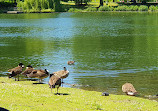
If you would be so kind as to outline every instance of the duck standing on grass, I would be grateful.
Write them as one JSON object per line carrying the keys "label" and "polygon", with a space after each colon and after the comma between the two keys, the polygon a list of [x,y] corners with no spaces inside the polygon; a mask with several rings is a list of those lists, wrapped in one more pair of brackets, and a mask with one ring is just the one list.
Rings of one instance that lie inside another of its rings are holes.
{"label": "duck standing on grass", "polygon": [[38,78],[39,79],[39,83],[41,83],[42,79],[46,78],[47,76],[48,78],[49,72],[49,71],[45,69],[46,70],[34,70],[29,74],[25,74],[28,76],[26,77],[33,78]]}
{"label": "duck standing on grass", "polygon": [[26,75],[31,73],[34,69],[31,65],[28,65],[25,70],[25,71],[22,72],[22,74],[26,76]]}
{"label": "duck standing on grass", "polygon": [[50,89],[51,87],[51,94],[52,92],[52,88],[56,88],[57,86],[57,93],[55,94],[59,94],[58,91],[58,90],[61,85],[61,78],[60,78],[57,76],[53,74],[50,74],[50,78],[48,83],[49,87]]}
{"label": "duck standing on grass", "polygon": [[9,69],[8,72],[10,72],[9,77],[9,78],[14,77],[15,77],[15,81],[16,81],[16,77],[18,74],[18,82],[19,80],[19,75],[22,71],[23,67],[24,69],[24,64],[22,63],[18,63],[20,64],[16,67],[12,69]]}
{"label": "duck standing on grass", "polygon": [[69,72],[66,68],[65,66],[64,69],[65,70],[56,71],[58,72],[53,72],[53,74],[57,76],[57,77],[62,79],[62,84],[63,82],[64,84],[63,79],[68,77],[69,73]]}
{"label": "duck standing on grass", "polygon": [[131,83],[124,83],[126,84],[122,85],[122,91],[128,95],[133,96],[134,96],[138,93],[137,92],[134,87]]}

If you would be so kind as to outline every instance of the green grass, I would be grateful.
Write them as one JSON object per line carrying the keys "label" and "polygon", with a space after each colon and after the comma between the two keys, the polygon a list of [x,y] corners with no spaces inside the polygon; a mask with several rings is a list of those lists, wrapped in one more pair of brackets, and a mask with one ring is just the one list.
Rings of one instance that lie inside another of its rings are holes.
{"label": "green grass", "polygon": [[[35,85],[33,81],[14,81],[14,79],[10,79],[2,77],[0,77],[0,107],[6,108],[7,109],[11,111],[54,111],[52,110],[60,111],[60,110],[64,111],[85,110],[87,111],[92,110],[98,110],[111,111],[115,110],[126,111],[147,111],[145,110],[152,111],[156,111],[158,108],[158,102],[141,98],[123,95],[114,95],[110,94],[110,96],[101,96],[101,92],[91,91],[81,90],[83,89],[68,88],[60,87],[58,92],[64,95],[56,95],[53,93],[51,93],[50,89],[47,84],[37,84]],[[56,89],[53,89],[53,92],[56,92]]]}

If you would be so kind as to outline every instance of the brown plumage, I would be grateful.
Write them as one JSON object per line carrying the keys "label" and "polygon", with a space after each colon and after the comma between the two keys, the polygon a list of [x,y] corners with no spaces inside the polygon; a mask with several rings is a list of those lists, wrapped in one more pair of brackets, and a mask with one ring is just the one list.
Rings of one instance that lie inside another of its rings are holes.
{"label": "brown plumage", "polygon": [[67,77],[68,77],[69,73],[69,72],[66,68],[65,66],[64,69],[65,70],[56,71],[58,72],[53,72],[53,74],[57,76],[57,77],[62,79],[62,83],[63,83],[63,79]]}
{"label": "brown plumage", "polygon": [[67,63],[68,65],[72,65],[76,62],[74,61],[68,61]]}
{"label": "brown plumage", "polygon": [[28,76],[26,77],[33,78],[38,78],[39,80],[39,84],[41,81],[41,80],[47,77],[48,77],[49,73],[48,70],[44,69],[46,70],[34,70],[29,74],[25,74]]}
{"label": "brown plumage", "polygon": [[28,74],[29,74],[34,70],[32,66],[30,65],[28,65],[25,70],[25,71],[22,72],[22,74],[26,76]]}
{"label": "brown plumage", "polygon": [[10,71],[9,78],[14,77],[15,77],[15,81],[16,81],[16,77],[18,74],[18,82],[19,80],[19,75],[22,71],[23,67],[24,69],[24,64],[22,63],[18,63],[20,64],[16,67],[8,70],[9,73]]}
{"label": "brown plumage", "polygon": [[131,83],[124,83],[126,84],[122,85],[122,91],[128,95],[129,95],[133,96],[137,94],[137,92],[134,87]]}
{"label": "brown plumage", "polygon": [[51,94],[52,92],[52,88],[58,87],[57,88],[57,93],[58,95],[58,90],[61,85],[61,78],[60,78],[57,76],[53,74],[50,74],[50,78],[48,84],[49,84],[49,88],[51,88]]}

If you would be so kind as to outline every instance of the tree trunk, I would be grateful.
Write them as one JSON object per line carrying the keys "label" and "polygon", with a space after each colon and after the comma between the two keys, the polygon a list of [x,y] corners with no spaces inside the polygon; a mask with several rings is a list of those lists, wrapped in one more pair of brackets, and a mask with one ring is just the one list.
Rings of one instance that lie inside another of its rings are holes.
{"label": "tree trunk", "polygon": [[103,0],[100,0],[100,6],[103,6]]}

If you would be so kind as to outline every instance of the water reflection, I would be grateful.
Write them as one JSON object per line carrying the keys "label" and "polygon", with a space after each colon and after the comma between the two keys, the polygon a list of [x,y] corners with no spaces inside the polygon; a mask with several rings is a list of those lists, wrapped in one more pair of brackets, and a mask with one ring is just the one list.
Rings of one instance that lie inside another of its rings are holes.
{"label": "water reflection", "polygon": [[[0,17],[0,59],[1,57],[0,71],[2,74],[10,68],[17,65],[20,61],[27,65],[29,64],[38,69],[47,69],[51,72],[54,72],[63,69],[64,66],[68,68],[70,72],[69,77],[65,79],[65,82],[71,84],[76,84],[76,86],[84,89],[100,91],[105,91],[116,94],[123,94],[120,86],[126,82],[131,82],[136,88],[141,95],[152,95],[156,94],[158,90],[157,86],[158,78],[156,74],[158,70],[157,66],[158,54],[157,36],[158,22],[155,18],[158,14],[154,13],[149,14],[147,13],[53,13],[49,14],[17,14],[19,15],[1,14]],[[76,61],[75,65],[67,65],[67,61],[74,60]],[[48,83],[48,78],[46,78],[44,83]]]}

